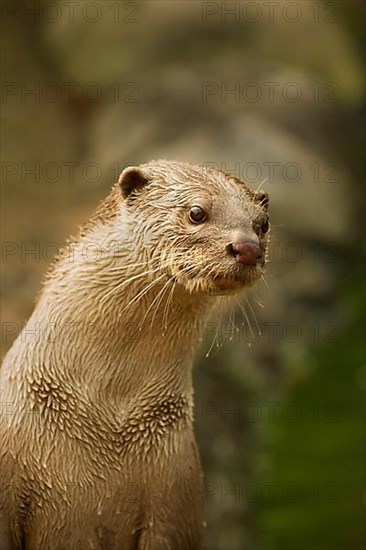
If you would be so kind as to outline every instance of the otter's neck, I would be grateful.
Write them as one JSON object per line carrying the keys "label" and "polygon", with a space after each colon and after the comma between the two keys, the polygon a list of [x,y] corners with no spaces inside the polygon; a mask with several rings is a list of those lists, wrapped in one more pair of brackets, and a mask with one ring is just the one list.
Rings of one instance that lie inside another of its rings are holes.
{"label": "otter's neck", "polygon": [[117,254],[110,254],[110,249],[89,245],[93,242],[103,243],[103,233],[78,244],[56,266],[47,284],[26,329],[29,336],[35,331],[37,341],[33,368],[40,370],[50,379],[57,378],[58,383],[66,382],[80,388],[92,401],[116,404],[122,401],[133,399],[138,395],[160,396],[171,393],[190,394],[192,390],[191,369],[193,354],[197,346],[202,325],[213,306],[214,298],[203,295],[191,295],[183,288],[160,273],[144,273],[152,269],[128,250],[119,250]]}

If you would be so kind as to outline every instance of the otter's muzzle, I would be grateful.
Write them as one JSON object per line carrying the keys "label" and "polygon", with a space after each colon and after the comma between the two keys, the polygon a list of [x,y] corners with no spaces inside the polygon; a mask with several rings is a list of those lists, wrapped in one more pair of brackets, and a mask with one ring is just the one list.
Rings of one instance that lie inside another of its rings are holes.
{"label": "otter's muzzle", "polygon": [[227,249],[230,255],[234,256],[235,260],[239,263],[243,265],[256,266],[258,260],[262,258],[263,252],[259,246],[256,243],[249,241],[245,242],[240,242],[232,243],[227,246]]}

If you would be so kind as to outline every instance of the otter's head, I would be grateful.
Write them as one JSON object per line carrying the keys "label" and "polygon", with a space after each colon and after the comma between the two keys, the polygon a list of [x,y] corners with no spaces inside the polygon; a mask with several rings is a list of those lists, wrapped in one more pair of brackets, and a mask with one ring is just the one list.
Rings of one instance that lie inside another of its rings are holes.
{"label": "otter's head", "polygon": [[139,167],[128,167],[121,173],[119,183],[129,219],[133,225],[134,237],[146,252],[142,256],[149,259],[154,267],[191,292],[202,292],[210,294],[230,294],[252,285],[263,273],[269,226],[268,207],[268,195],[261,191],[254,193],[243,182],[228,174],[215,169],[178,162],[154,161]]}

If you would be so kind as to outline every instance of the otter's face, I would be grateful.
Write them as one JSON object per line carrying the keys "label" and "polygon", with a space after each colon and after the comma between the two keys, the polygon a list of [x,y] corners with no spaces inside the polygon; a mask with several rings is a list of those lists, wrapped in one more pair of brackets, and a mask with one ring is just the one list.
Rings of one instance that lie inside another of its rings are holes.
{"label": "otter's face", "polygon": [[[222,295],[234,293],[253,284],[263,275],[269,228],[268,195],[261,191],[254,193],[241,181],[229,175],[219,171],[181,163],[159,161],[136,168],[128,168],[122,174],[120,180],[122,191],[135,215],[141,220],[141,225],[150,237],[149,247],[154,246],[154,257],[159,262],[160,270],[191,292],[200,292]],[[149,216],[145,215],[148,206]]]}

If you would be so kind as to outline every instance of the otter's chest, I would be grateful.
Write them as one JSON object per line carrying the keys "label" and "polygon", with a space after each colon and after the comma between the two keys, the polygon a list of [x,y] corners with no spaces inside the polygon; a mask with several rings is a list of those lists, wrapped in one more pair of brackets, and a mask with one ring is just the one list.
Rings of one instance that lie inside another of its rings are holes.
{"label": "otter's chest", "polygon": [[27,544],[27,548],[60,550],[87,549],[106,549],[127,550],[148,548],[158,550],[199,548],[203,521],[201,488],[202,484],[201,471],[194,442],[190,433],[175,451],[143,457],[131,456],[120,460],[119,467],[101,458],[99,464],[94,460],[90,462],[80,455],[78,464],[73,455],[61,463],[52,465],[52,469],[27,483],[27,510],[23,518]]}

